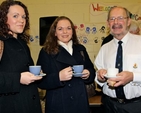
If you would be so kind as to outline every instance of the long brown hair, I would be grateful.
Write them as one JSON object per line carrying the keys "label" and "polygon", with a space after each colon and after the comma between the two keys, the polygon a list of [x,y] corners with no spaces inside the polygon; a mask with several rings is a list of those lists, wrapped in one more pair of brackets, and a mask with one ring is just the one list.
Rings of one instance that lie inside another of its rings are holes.
{"label": "long brown hair", "polygon": [[22,33],[21,34],[17,34],[23,39],[27,42],[29,41],[29,36],[28,32],[29,28],[29,15],[27,7],[21,2],[19,1],[5,1],[1,3],[0,8],[0,35],[5,37],[9,35],[9,31],[10,31],[8,26],[10,25],[7,25],[7,19],[8,21],[7,15],[9,11],[10,6],[18,5],[22,7],[24,9],[26,16],[26,22],[25,27]]}
{"label": "long brown hair", "polygon": [[55,20],[51,26],[48,34],[45,41],[44,46],[45,47],[43,47],[45,51],[49,54],[57,54],[59,52],[59,48],[58,39],[55,35],[57,25],[60,20],[68,20],[70,22],[72,29],[73,33],[72,38],[73,44],[79,44],[79,42],[77,38],[76,31],[73,23],[68,17],[64,16],[61,16],[59,17]]}

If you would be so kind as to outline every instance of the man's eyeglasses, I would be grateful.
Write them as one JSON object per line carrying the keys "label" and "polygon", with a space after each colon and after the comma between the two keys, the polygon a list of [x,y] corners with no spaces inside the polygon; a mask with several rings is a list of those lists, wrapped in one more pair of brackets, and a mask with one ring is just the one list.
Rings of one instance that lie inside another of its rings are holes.
{"label": "man's eyeglasses", "polygon": [[120,16],[118,17],[114,18],[116,17],[109,18],[109,21],[112,22],[114,22],[117,18],[117,21],[121,21],[119,22],[123,21],[123,20],[128,18],[129,17],[124,17]]}

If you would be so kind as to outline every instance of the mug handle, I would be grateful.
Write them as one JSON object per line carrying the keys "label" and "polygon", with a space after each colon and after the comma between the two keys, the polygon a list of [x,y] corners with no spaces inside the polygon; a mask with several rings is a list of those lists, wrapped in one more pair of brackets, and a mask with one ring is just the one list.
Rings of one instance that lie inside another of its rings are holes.
{"label": "mug handle", "polygon": [[73,66],[72,68],[71,66],[73,73],[75,73]]}

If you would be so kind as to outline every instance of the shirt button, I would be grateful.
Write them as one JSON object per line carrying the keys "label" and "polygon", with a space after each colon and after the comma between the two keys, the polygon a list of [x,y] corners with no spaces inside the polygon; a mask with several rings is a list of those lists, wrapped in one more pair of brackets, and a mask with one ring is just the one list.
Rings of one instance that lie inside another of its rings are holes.
{"label": "shirt button", "polygon": [[5,93],[4,96],[9,96],[9,93]]}
{"label": "shirt button", "polygon": [[71,87],[71,84],[68,84],[69,87]]}
{"label": "shirt button", "polygon": [[17,93],[12,92],[11,95],[15,95]]}
{"label": "shirt button", "polygon": [[34,94],[32,98],[34,101],[36,98],[36,96]]}
{"label": "shirt button", "polygon": [[74,99],[73,96],[69,97],[73,100]]}
{"label": "shirt button", "polygon": [[79,84],[81,84],[83,83],[79,81]]}
{"label": "shirt button", "polygon": [[29,67],[29,63],[27,63],[26,66]]}

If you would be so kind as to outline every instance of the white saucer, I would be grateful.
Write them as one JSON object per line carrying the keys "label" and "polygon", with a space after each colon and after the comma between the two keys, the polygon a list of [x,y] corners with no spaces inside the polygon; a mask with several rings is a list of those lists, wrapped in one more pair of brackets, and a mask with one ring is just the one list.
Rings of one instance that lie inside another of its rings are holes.
{"label": "white saucer", "polygon": [[88,73],[73,73],[74,77],[82,77],[80,76],[84,75]]}
{"label": "white saucer", "polygon": [[109,76],[106,74],[103,76],[106,78],[116,78],[118,76]]}
{"label": "white saucer", "polygon": [[40,73],[40,75],[35,75],[38,76],[46,76],[46,74],[44,73]]}

